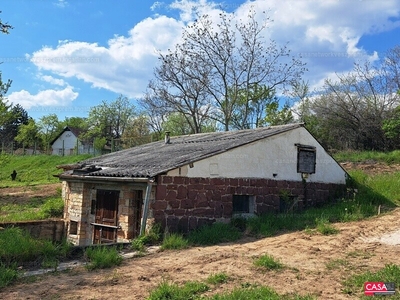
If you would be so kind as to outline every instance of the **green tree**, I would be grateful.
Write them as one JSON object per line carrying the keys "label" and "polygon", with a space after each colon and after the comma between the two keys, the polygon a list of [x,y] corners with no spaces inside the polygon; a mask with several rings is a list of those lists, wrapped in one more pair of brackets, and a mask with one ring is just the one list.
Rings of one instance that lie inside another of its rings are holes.
{"label": "green tree", "polygon": [[130,120],[136,116],[136,107],[131,103],[127,97],[120,95],[117,99],[111,102],[104,101],[99,105],[91,108],[89,112],[88,121],[88,131],[81,137],[87,140],[101,139],[105,138],[107,144],[108,144],[112,147],[120,148],[117,142],[121,139]]}
{"label": "green tree", "polygon": [[285,103],[282,109],[280,111],[279,108],[279,100],[275,97],[271,102],[267,104],[266,109],[265,123],[266,123],[271,126],[288,124],[293,122],[294,120],[291,109],[288,103]]}
{"label": "green tree", "polygon": [[21,126],[19,126],[18,133],[15,139],[17,141],[23,145],[23,147],[31,147],[35,146],[40,138],[40,130],[35,121],[33,118],[29,118],[28,122],[25,124],[21,124]]}
{"label": "green tree", "polygon": [[64,128],[68,126],[75,128],[77,128],[86,131],[89,127],[88,119],[87,118],[77,117],[67,117],[63,120],[65,121],[60,122],[61,126]]}
{"label": "green tree", "polygon": [[5,120],[0,128],[0,134],[1,140],[7,143],[12,143],[17,135],[19,127],[24,124],[27,124],[29,118],[27,112],[21,105],[17,104],[18,105],[11,106],[7,114],[8,114],[7,120]]}
{"label": "green tree", "polygon": [[37,124],[39,131],[40,137],[42,142],[42,146],[46,153],[48,153],[50,149],[50,143],[62,129],[62,125],[59,120],[57,115],[55,114],[50,114],[40,118],[38,123]]}
{"label": "green tree", "polygon": [[[399,149],[400,145],[400,106],[397,106],[392,112],[388,118],[383,121],[383,125],[382,128],[384,132],[386,137],[389,139],[391,148]],[[400,91],[398,91],[397,94],[400,95]]]}
{"label": "green tree", "polygon": [[130,119],[127,124],[124,132],[121,137],[123,148],[128,148],[139,145],[151,142],[152,136],[148,124],[148,120],[146,115],[142,114],[138,116]]}
{"label": "green tree", "polygon": [[[274,101],[275,91],[271,90],[267,87],[254,84],[245,89],[237,91],[234,89],[229,92],[234,95],[229,96],[229,100],[233,105],[234,103],[232,115],[232,127],[235,129],[248,129],[261,126],[263,125],[265,115],[267,107]],[[232,98],[236,98],[236,101],[230,99]]]}

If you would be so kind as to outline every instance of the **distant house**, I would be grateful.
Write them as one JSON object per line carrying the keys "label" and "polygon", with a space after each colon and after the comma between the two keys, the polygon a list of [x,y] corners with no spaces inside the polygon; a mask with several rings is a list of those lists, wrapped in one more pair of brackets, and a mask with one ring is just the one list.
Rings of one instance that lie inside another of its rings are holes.
{"label": "distant house", "polygon": [[166,136],[166,140],[147,144],[89,159],[73,165],[59,166],[65,169],[59,178],[62,182],[62,193],[65,203],[64,218],[67,224],[67,239],[76,245],[86,245],[101,243],[126,242],[143,233],[146,227],[155,221],[171,231],[186,232],[214,222],[226,222],[235,216],[250,216],[320,205],[340,197],[344,193],[347,173],[324,149],[302,124],[292,124],[247,130],[198,134],[175,137]]}
{"label": "distant house", "polygon": [[69,126],[66,126],[50,143],[52,151],[52,155],[59,155],[64,156],[76,154],[80,154],[93,153],[93,145],[89,143],[84,142],[79,139],[79,135],[83,132],[81,131],[83,130]]}

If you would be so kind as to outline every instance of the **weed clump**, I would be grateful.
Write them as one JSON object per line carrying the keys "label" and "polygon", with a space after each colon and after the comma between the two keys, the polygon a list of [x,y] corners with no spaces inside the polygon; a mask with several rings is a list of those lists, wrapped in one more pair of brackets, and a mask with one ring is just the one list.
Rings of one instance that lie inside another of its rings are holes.
{"label": "weed clump", "polygon": [[89,262],[85,267],[89,270],[109,268],[120,265],[123,259],[116,248],[117,247],[109,247],[102,246],[98,247],[91,247],[86,249],[85,254]]}

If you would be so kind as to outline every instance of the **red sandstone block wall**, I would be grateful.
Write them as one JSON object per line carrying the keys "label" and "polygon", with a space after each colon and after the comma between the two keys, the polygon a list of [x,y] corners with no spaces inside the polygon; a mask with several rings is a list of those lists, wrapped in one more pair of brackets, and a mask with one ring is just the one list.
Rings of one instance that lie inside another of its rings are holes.
{"label": "red sandstone block wall", "polygon": [[[154,219],[164,227],[168,227],[170,231],[187,232],[218,220],[229,220],[232,216],[232,195],[250,195],[255,197],[255,210],[258,215],[270,212],[277,212],[280,208],[282,191],[300,199],[299,208],[319,205],[332,200],[345,190],[344,185],[316,183],[306,183],[300,182],[265,179],[245,178],[190,178],[184,177],[158,176],[157,181],[155,200],[151,205]],[[307,202],[303,201],[305,195]]]}

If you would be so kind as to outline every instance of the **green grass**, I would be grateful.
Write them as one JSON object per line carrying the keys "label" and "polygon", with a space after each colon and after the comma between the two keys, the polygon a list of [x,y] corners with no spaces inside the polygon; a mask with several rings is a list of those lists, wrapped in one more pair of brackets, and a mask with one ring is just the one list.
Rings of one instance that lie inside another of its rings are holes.
{"label": "green grass", "polygon": [[352,162],[375,161],[389,164],[394,163],[400,163],[400,150],[396,150],[394,151],[388,152],[366,151],[343,151],[335,153],[333,156],[337,161],[342,162],[348,161]]}
{"label": "green grass", "polygon": [[275,300],[279,300],[283,299],[288,300],[311,300],[316,298],[310,295],[302,296],[295,294],[289,294],[281,295],[276,292],[272,289],[268,287],[264,286],[250,286],[249,288],[245,287],[237,288],[231,292],[223,294],[218,294],[213,296],[207,299],[218,300],[258,300],[262,299]]}
{"label": "green grass", "polygon": [[182,287],[174,283],[171,283],[167,281],[162,281],[150,294],[147,300],[167,300],[165,299],[181,300],[196,299],[196,296],[209,290],[209,287],[205,284],[201,282],[195,281],[190,281],[186,282]]}
{"label": "green grass", "polygon": [[42,220],[50,218],[57,218],[62,217],[64,207],[64,203],[60,196],[56,197],[31,199],[29,203],[23,204],[19,204],[11,203],[0,206],[0,222],[14,222],[36,220]]}
{"label": "green grass", "polygon": [[305,296],[301,296],[297,294],[290,294],[280,295],[271,288],[264,286],[254,286],[250,284],[237,288],[232,291],[221,294],[220,293],[212,296],[201,295],[211,289],[204,283],[196,281],[190,281],[181,286],[177,284],[166,281],[162,281],[155,289],[151,291],[150,296],[146,299],[151,300],[165,300],[169,299],[178,300],[196,299],[211,300],[261,300],[259,299],[278,300],[284,299],[291,300],[311,300],[316,298],[309,295]]}
{"label": "green grass", "polygon": [[[356,295],[361,295],[363,292],[363,287],[364,283],[369,281],[376,282],[394,282],[397,290],[400,285],[400,266],[392,264],[388,264],[384,268],[374,272],[369,271],[361,274],[353,275],[349,278],[343,282],[344,287],[343,292],[347,294]],[[400,294],[397,293],[396,295],[390,297],[390,299],[400,299]],[[370,299],[370,297],[365,296],[365,299]]]}
{"label": "green grass", "polygon": [[219,223],[218,222],[208,226],[204,226],[195,231],[189,233],[188,238],[190,244],[195,245],[213,245],[225,242],[232,242],[237,240],[241,238],[242,234],[239,229],[231,224]]}
{"label": "green grass", "polygon": [[44,240],[34,239],[25,231],[19,228],[13,227],[0,230],[0,287],[3,287],[12,283],[18,276],[17,267],[26,264],[30,264],[35,261],[40,266],[48,268],[49,267],[56,269],[59,263],[59,261],[65,259],[70,254],[72,247],[68,242],[64,241],[61,243],[55,244],[50,241]]}
{"label": "green grass", "polygon": [[336,234],[340,231],[339,230],[335,228],[332,224],[330,224],[328,219],[324,218],[317,218],[316,223],[316,230],[320,233],[324,235],[331,235]]}
{"label": "green grass", "polygon": [[253,262],[253,264],[257,267],[259,267],[265,270],[278,270],[283,268],[284,266],[281,262],[270,255],[266,254],[256,258]]}
{"label": "green grass", "polygon": [[5,287],[11,284],[18,279],[18,272],[16,266],[8,266],[2,265],[4,264],[0,262],[0,289]]}
{"label": "green grass", "polygon": [[225,283],[229,280],[229,276],[225,273],[215,273],[217,274],[212,274],[209,276],[208,277],[206,281],[207,281],[207,283],[214,285],[219,285]]}
{"label": "green grass", "polygon": [[85,255],[88,260],[88,262],[85,267],[89,270],[102,269],[109,268],[120,265],[123,259],[116,248],[117,247],[96,246],[98,247],[90,247],[85,250]]}
{"label": "green grass", "polygon": [[[90,155],[74,155],[68,156],[44,155],[28,155],[24,156],[14,155],[0,154],[0,187],[22,186],[27,185],[35,185],[59,182],[58,178],[53,176],[61,173],[62,170],[56,168],[57,165],[69,164],[78,162],[93,156]],[[14,171],[12,170],[16,170],[17,174],[16,180],[12,182],[10,174]]]}
{"label": "green grass", "polygon": [[162,235],[161,234],[161,225],[158,223],[154,224],[153,225],[147,233],[132,240],[131,244],[131,248],[136,251],[143,252],[145,251],[145,246],[159,243],[161,240]]}
{"label": "green grass", "polygon": [[161,245],[161,250],[174,250],[185,249],[189,247],[189,243],[187,239],[185,239],[182,235],[175,233],[170,233],[172,234],[168,234],[165,236]]}

